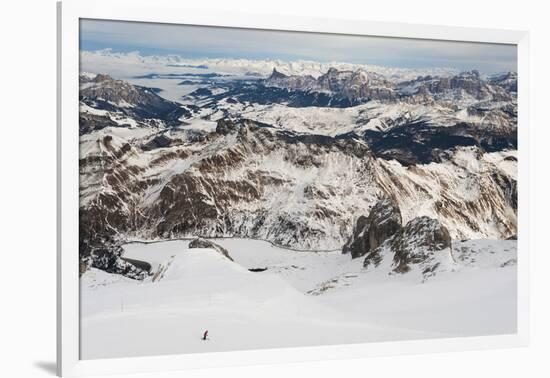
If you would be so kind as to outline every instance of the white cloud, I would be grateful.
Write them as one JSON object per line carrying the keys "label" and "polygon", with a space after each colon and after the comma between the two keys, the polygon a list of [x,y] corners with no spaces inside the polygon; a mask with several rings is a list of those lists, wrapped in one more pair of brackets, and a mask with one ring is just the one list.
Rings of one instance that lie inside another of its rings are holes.
{"label": "white cloud", "polygon": [[361,68],[380,73],[386,75],[389,79],[400,80],[407,80],[415,78],[420,75],[450,75],[458,73],[457,69],[439,68],[416,69],[392,68],[372,65],[356,64],[335,61],[325,62],[306,60],[298,60],[288,61],[264,59],[260,60],[248,59],[224,59],[220,58],[212,59],[186,59],[179,56],[143,56],[137,52],[131,52],[125,53],[115,52],[108,49],[95,51],[80,51],[80,65],[83,72],[105,73],[120,79],[131,79],[137,76],[154,73],[161,74],[201,73],[216,72],[237,75],[242,75],[252,72],[267,76],[271,73],[274,68],[283,73],[290,74],[319,76],[327,72],[331,66],[341,70],[353,70]]}
{"label": "white cloud", "polygon": [[149,50],[158,53],[175,53],[190,57],[263,58],[279,58],[285,60],[305,59],[321,61],[345,61],[354,63],[371,64],[399,67],[450,67],[462,70],[475,69],[485,72],[516,70],[516,46],[491,44],[354,36],[276,31],[239,29],[163,24],[110,21],[84,20],[81,23],[81,38],[84,48],[88,45],[100,45],[104,47],[135,49],[143,53]]}

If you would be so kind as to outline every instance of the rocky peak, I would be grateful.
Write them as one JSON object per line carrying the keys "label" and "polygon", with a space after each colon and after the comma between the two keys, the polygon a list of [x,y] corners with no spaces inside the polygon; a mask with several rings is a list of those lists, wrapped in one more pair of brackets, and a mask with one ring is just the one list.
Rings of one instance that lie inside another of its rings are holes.
{"label": "rocky peak", "polygon": [[272,72],[268,80],[279,79],[283,79],[288,77],[288,76],[280,72],[274,67]]}
{"label": "rocky peak", "polygon": [[[334,68],[330,68],[324,75],[320,76],[317,80],[319,84],[323,89],[328,90],[335,92],[339,92],[343,90],[347,86],[348,86],[354,77],[354,71],[339,71]],[[365,85],[366,83],[360,83]]]}
{"label": "rocky peak", "polygon": [[398,85],[403,88],[408,88],[412,87],[416,88],[414,94],[431,94],[437,99],[445,100],[452,99],[456,100],[466,96],[470,96],[478,100],[485,100],[508,101],[512,99],[507,90],[483,79],[476,69],[471,71],[466,71],[450,77],[436,77],[428,76],[420,77],[410,82],[405,82]]}
{"label": "rocky peak", "polygon": [[106,74],[97,74],[94,79],[93,81],[97,83],[99,83],[105,81],[113,81],[113,78],[110,76]]}
{"label": "rocky peak", "polygon": [[412,219],[403,228],[400,209],[392,199],[384,198],[376,203],[371,210],[368,217],[362,216],[358,218],[352,235],[343,247],[343,253],[350,253],[353,258],[366,255],[363,264],[365,268],[378,267],[383,260],[387,261],[392,273],[406,273],[415,267],[419,268],[424,278],[433,275],[441,263],[449,262],[452,258],[450,250],[446,253],[441,251],[451,248],[451,237],[449,231],[438,220],[423,216]]}
{"label": "rocky peak", "polygon": [[274,68],[272,73],[264,82],[267,86],[274,87],[283,88],[291,90],[302,91],[307,91],[314,90],[318,89],[318,85],[317,81],[313,76],[309,75],[286,75],[278,71]]}
{"label": "rocky peak", "polygon": [[361,69],[361,68],[353,72],[351,77],[351,81],[354,82],[367,83],[369,79],[369,75],[365,69]]}
{"label": "rocky peak", "polygon": [[361,215],[357,220],[355,225],[353,229],[353,233],[344,245],[342,251],[343,255],[344,254],[350,253],[353,258],[359,257],[365,254],[369,247],[368,244],[368,237],[364,234],[368,232],[369,221],[367,216]]}
{"label": "rocky peak", "polygon": [[183,115],[189,115],[190,111],[174,102],[165,99],[156,94],[153,89],[135,85],[119,80],[114,80],[109,75],[98,74],[92,81],[87,82],[85,86],[81,86],[79,98],[81,102],[93,108],[119,113],[144,121],[146,119],[157,119],[165,121],[169,125],[180,125],[179,118]]}
{"label": "rocky peak", "polygon": [[[425,216],[415,218],[410,221],[390,238],[385,241],[377,248],[372,250],[366,257],[364,261],[364,267],[368,268],[371,266],[377,267],[384,258],[392,259],[392,272],[397,273],[405,273],[417,266],[424,277],[434,275],[436,270],[441,264],[452,260],[450,248],[451,248],[451,238],[448,229],[437,220]],[[444,252],[447,248],[450,251]]]}
{"label": "rocky peak", "polygon": [[222,135],[226,135],[235,131],[239,128],[238,127],[232,120],[223,118],[221,118],[217,121],[216,132],[217,133]]}
{"label": "rocky peak", "polygon": [[[284,75],[274,69],[270,77],[263,82],[269,87],[277,87],[295,91],[320,94],[326,96],[330,96],[335,99],[334,103],[340,103],[342,100],[348,106],[352,106],[372,99],[381,100],[392,100],[397,98],[391,86],[388,82],[378,75],[368,73],[365,69],[361,68],[354,70],[339,70],[331,66],[326,73],[316,78],[310,75]],[[374,85],[371,89],[371,81]]]}
{"label": "rocky peak", "polygon": [[425,261],[429,255],[447,248],[451,248],[451,238],[448,230],[437,220],[425,216],[412,219],[389,243],[396,254],[394,256],[395,272],[407,272],[410,268],[410,264],[416,264]]}
{"label": "rocky peak", "polygon": [[517,85],[518,77],[516,72],[511,72],[495,75],[489,78],[489,82],[493,84],[501,87],[511,92],[517,92]]}
{"label": "rocky peak", "polygon": [[173,142],[173,140],[166,135],[165,134],[161,134],[155,136],[150,140],[142,145],[141,148],[144,151],[149,151],[160,148],[166,148],[170,146]]}
{"label": "rocky peak", "polygon": [[371,210],[368,217],[362,216],[358,218],[352,235],[343,247],[343,253],[351,253],[352,258],[356,258],[364,255],[377,247],[401,228],[402,220],[400,209],[394,201],[388,198],[384,198],[376,203]]}
{"label": "rocky peak", "polygon": [[369,220],[370,224],[368,232],[369,249],[374,249],[376,248],[389,237],[401,229],[402,222],[402,218],[400,210],[396,203],[389,198],[384,198],[375,204],[369,215]]}

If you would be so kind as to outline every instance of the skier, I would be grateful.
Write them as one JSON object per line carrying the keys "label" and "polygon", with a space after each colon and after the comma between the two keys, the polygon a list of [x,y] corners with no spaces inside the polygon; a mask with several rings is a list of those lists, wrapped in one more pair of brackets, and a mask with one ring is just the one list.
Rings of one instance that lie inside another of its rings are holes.
{"label": "skier", "polygon": [[207,340],[208,332],[208,330],[205,330],[205,331],[202,338],[203,341]]}

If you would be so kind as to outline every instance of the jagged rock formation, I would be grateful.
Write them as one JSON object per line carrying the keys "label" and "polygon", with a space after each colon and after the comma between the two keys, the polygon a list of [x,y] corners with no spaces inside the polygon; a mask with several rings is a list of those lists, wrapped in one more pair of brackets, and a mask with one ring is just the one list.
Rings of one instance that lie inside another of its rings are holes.
{"label": "jagged rock formation", "polygon": [[363,69],[358,69],[354,71],[340,71],[331,67],[327,72],[316,79],[311,76],[285,75],[274,69],[272,74],[263,82],[266,86],[286,89],[290,91],[298,91],[316,93],[328,93],[335,99],[334,104],[338,106],[353,106],[363,102],[375,100],[384,101],[404,100],[410,102],[459,101],[463,100],[490,101],[511,101],[513,97],[511,93],[517,91],[517,74],[511,73],[487,79],[482,78],[478,71],[463,72],[457,75],[444,77],[434,76],[421,76],[413,80],[394,83],[373,72],[368,72]]}
{"label": "jagged rock formation", "polygon": [[133,279],[141,280],[148,276],[148,270],[144,269],[137,264],[133,264],[121,257],[123,251],[119,242],[115,241],[111,235],[105,234],[101,235],[97,234],[91,234],[86,230],[81,230],[80,234],[79,249],[80,253],[79,266],[79,274],[82,275],[91,267],[103,270],[109,273],[120,274]]}
{"label": "jagged rock formation", "polygon": [[374,73],[367,73],[364,69],[360,69],[353,71],[340,71],[334,68],[330,68],[325,74],[316,79],[308,75],[304,76],[294,75],[287,76],[279,72],[274,68],[272,74],[264,82],[267,87],[274,87],[283,88],[294,91],[301,91],[325,93],[329,93],[333,95],[335,102],[343,105],[348,104],[348,106],[371,100],[394,100],[399,96],[391,87],[390,83],[383,79],[381,76]]}
{"label": "jagged rock formation", "polygon": [[207,248],[216,250],[216,251],[230,260],[233,261],[232,257],[230,256],[228,251],[226,249],[219,245],[209,240],[201,238],[194,238],[189,244],[189,248]]}
{"label": "jagged rock formation", "polygon": [[468,95],[477,100],[508,101],[512,100],[512,95],[505,89],[493,82],[482,79],[478,71],[463,72],[451,77],[434,77],[430,76],[420,77],[414,80],[400,83],[398,91],[403,94],[410,95],[432,95],[439,100],[450,100],[463,98]]}
{"label": "jagged rock formation", "polygon": [[370,224],[367,235],[368,235],[368,241],[369,249],[375,249],[383,242],[401,228],[402,220],[401,213],[397,205],[390,199],[387,198],[380,201],[374,206],[369,215]]}
{"label": "jagged rock formation", "polygon": [[352,258],[366,255],[364,262],[365,269],[371,266],[378,267],[385,256],[392,256],[392,271],[396,273],[404,273],[410,270],[412,265],[422,266],[422,275],[428,275],[434,272],[440,264],[434,256],[437,252],[451,247],[451,237],[449,231],[439,221],[425,216],[413,218],[403,227],[400,209],[395,202],[388,198],[385,198],[376,203],[368,217],[359,216],[352,235],[343,247],[343,253],[351,253]]}
{"label": "jagged rock formation", "polygon": [[[448,230],[437,220],[426,217],[419,217],[409,221],[405,227],[388,243],[388,247],[395,252],[394,258],[394,262],[396,266],[394,270],[401,273],[409,271],[412,264],[419,264],[424,263],[436,253],[447,248],[451,248],[451,238]],[[436,269],[435,265],[429,269]],[[422,272],[426,274],[427,270]]]}
{"label": "jagged rock formation", "polygon": [[517,92],[517,86],[518,76],[516,72],[508,72],[491,76],[489,80],[491,83],[499,86],[510,92]]}
{"label": "jagged rock formation", "polygon": [[226,135],[237,130],[238,129],[233,121],[232,121],[228,119],[221,118],[217,121],[216,132],[217,133],[222,135]]}
{"label": "jagged rock formation", "polygon": [[368,217],[361,215],[356,221],[352,234],[344,245],[342,249],[342,253],[345,254],[350,253],[352,258],[360,257],[365,254],[369,249],[368,238],[368,232],[369,226]]}
{"label": "jagged rock formation", "polygon": [[85,113],[81,112],[79,115],[79,135],[81,135],[89,133],[109,127],[119,127],[120,125],[109,117],[95,114]]}
{"label": "jagged rock formation", "polygon": [[414,267],[418,267],[424,277],[433,276],[441,263],[441,258],[440,254],[444,254],[443,259],[452,259],[451,253],[451,238],[448,230],[438,220],[424,216],[415,218],[410,221],[402,228],[378,247],[372,250],[366,257],[364,261],[364,268],[371,266],[377,267],[385,257],[392,260],[392,272],[399,273],[405,273],[409,271]]}
{"label": "jagged rock formation", "polygon": [[174,142],[174,140],[170,138],[166,135],[165,134],[161,134],[155,136],[151,139],[142,145],[141,148],[142,150],[147,151],[154,150],[154,149],[170,147]]}
{"label": "jagged rock formation", "polygon": [[371,210],[368,217],[360,216],[355,225],[353,234],[343,247],[343,253],[351,253],[352,258],[356,258],[364,255],[370,251],[375,249],[389,237],[401,229],[402,222],[401,213],[395,202],[388,198],[385,198],[376,203]]}
{"label": "jagged rock formation", "polygon": [[81,84],[79,98],[82,103],[99,110],[121,113],[133,118],[146,122],[147,119],[154,119],[163,121],[167,125],[176,125],[180,124],[179,118],[185,115],[190,115],[189,111],[175,102],[169,101],[159,96],[153,89],[129,84],[126,81],[116,80],[107,75],[98,74],[93,78],[86,76],[80,76]]}
{"label": "jagged rock formation", "polygon": [[293,90],[306,90],[321,89],[321,87],[313,76],[309,75],[286,75],[280,72],[275,68],[273,68],[273,72],[265,81],[266,85],[269,86],[280,87]]}

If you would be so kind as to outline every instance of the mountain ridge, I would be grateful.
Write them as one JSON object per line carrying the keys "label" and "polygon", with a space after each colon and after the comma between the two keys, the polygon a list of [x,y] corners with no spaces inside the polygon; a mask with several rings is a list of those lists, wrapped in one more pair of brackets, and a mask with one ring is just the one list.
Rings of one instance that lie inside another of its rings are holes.
{"label": "mountain ridge", "polygon": [[[256,105],[245,105],[253,110],[243,111],[239,102],[227,102],[227,108],[217,108],[234,92],[214,90],[211,97],[192,106],[170,102],[171,113],[178,108],[178,118],[143,118],[138,113],[127,111],[148,103],[167,105],[157,94],[142,87],[105,77],[92,79],[89,74],[82,82],[81,95],[80,224],[83,259],[90,262],[99,251],[93,239],[112,240],[113,248],[124,239],[166,239],[182,237],[246,237],[267,240],[283,247],[311,250],[340,249],[352,233],[355,219],[361,214],[367,214],[379,198],[392,195],[401,210],[404,222],[423,215],[438,219],[455,238],[506,238],[516,234],[517,192],[515,102],[478,100],[468,107],[475,115],[442,118],[437,107],[420,121],[406,109],[417,109],[418,105],[389,104],[374,101],[349,109],[368,117],[366,123],[356,123],[348,132],[332,135],[301,132],[284,122],[280,124],[256,117]],[[369,76],[333,70],[321,82],[333,89],[349,88],[353,81],[369,84]],[[376,119],[389,127],[364,128]],[[106,92],[111,108],[105,109],[101,100]],[[274,71],[276,77],[287,80],[288,76]],[[475,121],[480,113],[486,125]],[[317,109],[320,118],[328,113]],[[393,119],[381,117],[387,111]],[[275,114],[268,106],[265,114]]]}

